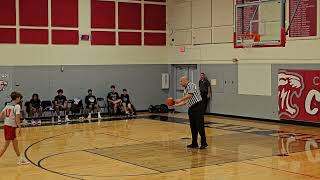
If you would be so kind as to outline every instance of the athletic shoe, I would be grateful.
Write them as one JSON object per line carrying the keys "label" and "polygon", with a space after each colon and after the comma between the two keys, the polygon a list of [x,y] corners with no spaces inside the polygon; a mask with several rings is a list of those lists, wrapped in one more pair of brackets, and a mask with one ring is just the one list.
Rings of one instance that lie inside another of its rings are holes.
{"label": "athletic shoe", "polygon": [[198,148],[198,145],[196,144],[191,144],[186,146],[188,147],[186,148]]}
{"label": "athletic shoe", "polygon": [[34,127],[36,124],[35,120],[32,120],[31,123]]}
{"label": "athletic shoe", "polygon": [[28,165],[30,162],[23,156],[19,157],[19,158],[17,162],[18,165]]}
{"label": "athletic shoe", "polygon": [[206,144],[202,145],[201,144],[200,149],[205,149],[209,146]]}
{"label": "athletic shoe", "polygon": [[67,116],[65,119],[66,122],[71,122],[71,121]]}

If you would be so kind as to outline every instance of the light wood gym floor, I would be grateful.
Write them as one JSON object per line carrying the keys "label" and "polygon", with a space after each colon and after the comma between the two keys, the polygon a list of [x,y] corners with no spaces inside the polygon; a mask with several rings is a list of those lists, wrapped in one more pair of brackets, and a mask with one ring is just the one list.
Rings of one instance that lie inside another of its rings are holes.
{"label": "light wood gym floor", "polygon": [[[320,144],[320,133],[319,128],[265,122],[241,119],[210,116],[206,116],[206,131],[209,147],[204,150],[185,148],[190,142],[190,131],[187,116],[183,114],[170,114],[154,115],[142,114],[135,118],[127,119],[105,119],[100,122],[94,121],[90,122],[58,125],[53,125],[49,122],[45,123],[40,127],[27,127],[22,130],[22,136],[18,137],[21,150],[32,163],[27,166],[17,166],[15,154],[11,145],[8,150],[0,160],[0,180],[35,180],[80,179],[91,180],[99,179],[152,180],[162,179],[201,180],[301,180],[320,179],[320,152],[318,148]],[[2,128],[0,134],[1,147],[4,141]],[[279,156],[280,152],[289,154],[289,156]]]}

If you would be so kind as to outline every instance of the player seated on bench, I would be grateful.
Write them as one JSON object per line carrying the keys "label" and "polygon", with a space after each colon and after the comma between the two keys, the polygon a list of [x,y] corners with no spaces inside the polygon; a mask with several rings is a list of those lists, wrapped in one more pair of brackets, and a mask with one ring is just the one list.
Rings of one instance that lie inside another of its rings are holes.
{"label": "player seated on bench", "polygon": [[90,89],[88,90],[88,94],[85,98],[86,108],[88,110],[89,114],[87,118],[90,119],[91,117],[91,113],[93,110],[94,114],[96,112],[98,112],[98,118],[101,119],[100,110],[99,106],[98,105],[96,97],[94,96],[92,92],[93,92],[92,89]]}
{"label": "player seated on bench", "polygon": [[54,108],[57,114],[58,118],[58,123],[61,123],[60,115],[60,111],[64,111],[65,113],[65,120],[66,122],[70,122],[70,119],[68,117],[69,111],[68,102],[66,96],[63,95],[63,91],[64,90],[60,89],[57,91],[58,95],[56,97],[55,95],[54,102]]}
{"label": "player seated on bench", "polygon": [[116,92],[115,87],[113,84],[111,87],[111,92],[108,93],[107,98],[108,105],[110,114],[113,115],[117,115],[117,111],[121,104],[121,100],[119,94]]}
{"label": "player seated on bench", "polygon": [[[41,117],[42,110],[41,109],[41,102],[39,98],[39,95],[35,93],[34,95],[33,93],[31,100],[29,102],[29,117],[33,118],[32,119],[32,125],[36,125],[35,117],[36,113],[38,117]],[[38,125],[41,125],[41,119],[38,120]]]}
{"label": "player seated on bench", "polygon": [[129,94],[128,94],[126,89],[123,89],[123,93],[121,94],[121,98],[123,111],[124,111],[126,115],[133,115],[134,111],[133,113],[133,108],[131,103],[130,100]]}

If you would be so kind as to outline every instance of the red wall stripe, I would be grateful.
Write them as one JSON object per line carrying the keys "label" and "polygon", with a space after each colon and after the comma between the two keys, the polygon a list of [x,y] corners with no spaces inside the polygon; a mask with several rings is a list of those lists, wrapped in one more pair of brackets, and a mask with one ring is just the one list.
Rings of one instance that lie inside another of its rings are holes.
{"label": "red wall stripe", "polygon": [[14,28],[0,28],[0,43],[3,44],[15,44],[16,42],[16,29]]}
{"label": "red wall stripe", "polygon": [[46,29],[20,29],[20,43],[23,44],[48,44],[48,30]]}
{"label": "red wall stripe", "polygon": [[48,26],[48,0],[20,0],[19,7],[19,21],[21,26]]}
{"label": "red wall stripe", "polygon": [[141,4],[139,3],[131,3],[119,2],[119,10],[118,14],[119,24],[119,29],[129,29],[140,30],[141,28]]}
{"label": "red wall stripe", "polygon": [[113,45],[117,44],[115,42],[115,32],[101,31],[92,31],[91,33],[92,37],[91,44],[94,45]]}
{"label": "red wall stripe", "polygon": [[165,46],[166,44],[166,33],[145,33],[144,36],[144,44],[146,45],[150,45]]}
{"label": "red wall stripe", "polygon": [[51,15],[52,22],[52,26],[55,27],[78,27],[78,0],[52,0],[52,17]]}
{"label": "red wall stripe", "polygon": [[79,44],[79,34],[78,30],[52,30],[52,44],[64,44],[75,45]]}
{"label": "red wall stripe", "polygon": [[139,32],[119,32],[119,45],[141,45],[141,33]]}
{"label": "red wall stripe", "polygon": [[114,29],[115,27],[115,2],[109,1],[105,1],[91,0],[91,27],[94,28],[105,28]]}
{"label": "red wall stripe", "polygon": [[167,6],[163,5],[145,4],[144,9],[144,28],[147,30],[166,30],[166,7]]}
{"label": "red wall stripe", "polygon": [[16,5],[15,0],[0,0],[0,25],[16,25]]}

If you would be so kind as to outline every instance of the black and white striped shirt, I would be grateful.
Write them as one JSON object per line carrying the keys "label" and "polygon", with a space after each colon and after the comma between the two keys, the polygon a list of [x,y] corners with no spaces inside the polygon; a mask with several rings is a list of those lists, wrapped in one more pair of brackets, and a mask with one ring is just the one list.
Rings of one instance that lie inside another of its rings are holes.
{"label": "black and white striped shirt", "polygon": [[199,89],[196,84],[195,84],[191,82],[189,82],[185,88],[184,93],[184,95],[189,94],[193,94],[192,98],[187,101],[186,106],[189,107],[190,107],[199,102],[202,101],[202,100]]}

